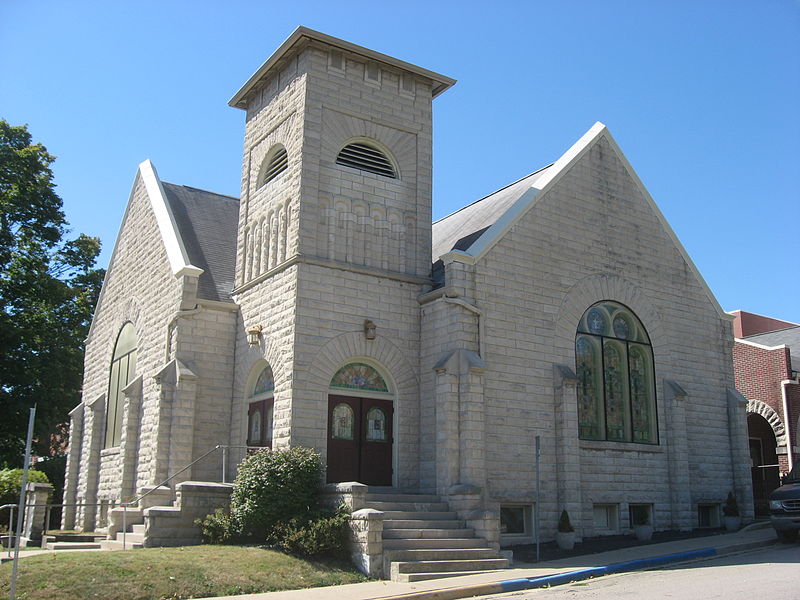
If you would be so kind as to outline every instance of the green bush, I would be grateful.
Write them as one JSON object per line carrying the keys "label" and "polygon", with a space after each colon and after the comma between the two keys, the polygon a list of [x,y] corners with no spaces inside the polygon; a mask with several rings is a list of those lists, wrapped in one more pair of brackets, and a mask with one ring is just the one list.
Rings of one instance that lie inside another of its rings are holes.
{"label": "green bush", "polygon": [[[19,500],[23,473],[23,469],[19,468],[17,469],[4,469],[0,470],[0,506],[7,504],[17,504]],[[29,468],[28,477],[28,483],[49,483],[48,477],[45,473]],[[5,509],[0,512],[0,525],[5,529],[8,525],[10,509]]]}
{"label": "green bush", "polygon": [[231,535],[249,540],[263,542],[268,538],[273,528],[280,523],[287,523],[293,519],[304,519],[317,506],[324,470],[319,454],[310,448],[295,447],[289,449],[273,451],[265,450],[249,455],[239,466],[231,498]]}
{"label": "green bush", "polygon": [[346,547],[348,532],[347,524],[350,516],[345,507],[341,507],[336,512],[328,511],[314,515],[309,519],[295,518],[286,523],[279,524],[274,527],[271,537],[274,544],[281,550],[287,553],[302,557],[315,557],[324,556],[341,557]]}
{"label": "green bush", "polygon": [[197,519],[195,522],[200,528],[203,543],[212,544],[225,544],[234,541],[232,532],[230,515],[220,508],[212,514],[207,515],[204,519]]}

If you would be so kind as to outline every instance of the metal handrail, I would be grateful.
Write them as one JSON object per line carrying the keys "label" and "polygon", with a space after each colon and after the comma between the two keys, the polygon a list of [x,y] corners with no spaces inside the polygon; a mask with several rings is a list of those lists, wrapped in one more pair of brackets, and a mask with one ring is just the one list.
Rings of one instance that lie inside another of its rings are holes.
{"label": "metal handrail", "polygon": [[14,536],[21,533],[13,531],[14,514],[14,510],[19,508],[19,504],[6,504],[1,506],[0,505],[0,510],[6,509],[6,508],[10,509],[10,513],[8,533],[9,534],[8,553],[9,559],[12,555],[12,551]]}
{"label": "metal handrail", "polygon": [[[104,504],[111,509],[119,507],[123,509],[123,521],[122,525],[123,543],[123,549],[126,549],[127,517],[127,508],[137,504],[151,493],[164,486],[199,462],[218,450],[222,449],[222,482],[227,484],[227,461],[229,449],[263,449],[263,446],[236,445],[224,445],[218,444],[208,451],[146,492],[125,502],[115,503],[113,502]],[[51,509],[55,507],[72,507],[103,506],[104,503],[47,503],[45,504],[27,504],[28,507],[39,507],[44,506],[46,510],[45,521],[42,536],[46,535],[49,527]],[[11,507],[11,522],[13,522],[13,510],[18,507],[17,503],[0,506],[0,510]]]}

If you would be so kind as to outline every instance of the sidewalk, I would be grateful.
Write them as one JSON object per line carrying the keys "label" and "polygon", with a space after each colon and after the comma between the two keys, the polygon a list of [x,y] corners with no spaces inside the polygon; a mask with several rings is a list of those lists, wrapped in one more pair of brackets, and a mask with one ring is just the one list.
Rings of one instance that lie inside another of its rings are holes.
{"label": "sidewalk", "polygon": [[[400,583],[388,581],[376,581],[347,585],[258,594],[218,597],[214,600],[401,600],[452,600],[480,595],[501,593],[563,583],[611,573],[630,571],[733,553],[768,545],[776,542],[776,535],[772,528],[760,528],[740,531],[736,533],[695,538],[628,548],[596,554],[584,555],[536,564],[518,563],[510,569],[475,575],[411,583]],[[552,577],[569,572],[570,576]],[[548,578],[538,581],[531,581],[536,578]]]}

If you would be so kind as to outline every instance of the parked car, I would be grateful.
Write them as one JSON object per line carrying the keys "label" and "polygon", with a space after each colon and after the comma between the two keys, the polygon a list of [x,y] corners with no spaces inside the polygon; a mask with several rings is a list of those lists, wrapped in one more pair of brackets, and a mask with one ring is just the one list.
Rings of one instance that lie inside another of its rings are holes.
{"label": "parked car", "polygon": [[790,542],[797,539],[800,528],[800,463],[798,463],[782,481],[782,485],[771,493],[769,497],[770,520],[780,540],[784,542]]}

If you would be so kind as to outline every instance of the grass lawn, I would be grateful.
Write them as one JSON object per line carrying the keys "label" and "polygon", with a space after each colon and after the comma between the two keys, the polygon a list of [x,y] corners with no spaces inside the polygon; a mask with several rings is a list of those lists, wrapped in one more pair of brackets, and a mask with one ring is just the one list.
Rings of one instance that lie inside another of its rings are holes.
{"label": "grass lawn", "polygon": [[[19,559],[17,595],[18,600],[176,600],[336,585],[366,581],[366,577],[356,571],[348,562],[303,560],[270,550],[253,547],[207,545],[189,547],[144,549],[125,551],[93,552],[56,552]],[[0,596],[8,597],[12,563],[0,564]]]}

